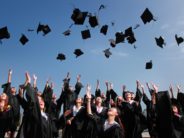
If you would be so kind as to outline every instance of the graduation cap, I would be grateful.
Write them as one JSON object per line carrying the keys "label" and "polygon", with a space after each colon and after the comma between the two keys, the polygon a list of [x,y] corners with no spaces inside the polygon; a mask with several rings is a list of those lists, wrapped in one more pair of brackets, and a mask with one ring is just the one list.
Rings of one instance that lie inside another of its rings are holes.
{"label": "graduation cap", "polygon": [[94,27],[98,26],[98,20],[96,16],[90,16],[89,18],[89,22],[90,26],[94,28]]}
{"label": "graduation cap", "polygon": [[81,50],[82,49],[75,49],[74,53],[76,56],[76,58],[84,54]]}
{"label": "graduation cap", "polygon": [[106,6],[102,4],[101,4],[99,8],[99,11],[106,8]]}
{"label": "graduation cap", "polygon": [[91,35],[89,29],[88,29],[81,31],[81,34],[83,39],[87,39],[91,37]]}
{"label": "graduation cap", "polygon": [[63,53],[59,53],[56,59],[61,61],[66,59],[65,55]]}
{"label": "graduation cap", "polygon": [[127,37],[127,40],[129,44],[132,44],[136,42],[136,39],[134,35],[132,36]]}
{"label": "graduation cap", "polygon": [[175,38],[178,45],[179,47],[179,43],[180,45],[183,41],[184,43],[184,38],[176,36],[178,35],[176,33]]}
{"label": "graduation cap", "polygon": [[108,25],[103,25],[100,30],[100,34],[101,33],[105,35],[107,34],[108,29]]}
{"label": "graduation cap", "polygon": [[23,46],[24,45],[29,41],[29,40],[23,33],[21,37],[19,40]]}
{"label": "graduation cap", "polygon": [[71,30],[69,29],[64,32],[62,33],[66,36],[69,36],[71,34]]}
{"label": "graduation cap", "polygon": [[42,32],[43,32],[43,34],[44,36],[50,32],[51,32],[51,30],[49,26],[47,25],[43,25],[39,23],[38,27],[37,28],[37,33]]}
{"label": "graduation cap", "polygon": [[107,49],[106,49],[103,51],[105,55],[106,58],[108,58],[113,54],[110,52],[110,48],[109,48]]}
{"label": "graduation cap", "polygon": [[76,8],[73,10],[73,14],[71,16],[72,21],[73,20],[76,25],[83,25],[87,15],[88,15],[88,12],[81,12],[80,9]]}
{"label": "graduation cap", "polygon": [[9,34],[7,26],[4,26],[6,27],[0,28],[0,40],[3,39],[9,39],[10,37],[10,32]]}
{"label": "graduation cap", "polygon": [[160,48],[163,48],[163,45],[166,45],[162,36],[161,36],[158,38],[155,37],[156,43]]}
{"label": "graduation cap", "polygon": [[133,33],[132,27],[130,27],[126,29],[125,32],[125,37],[134,36],[134,31]]}
{"label": "graduation cap", "polygon": [[116,38],[115,43],[117,44],[123,42],[124,42],[125,36],[122,32],[118,32],[115,34]]}
{"label": "graduation cap", "polygon": [[148,69],[152,69],[153,63],[152,65],[152,60],[150,60],[150,61],[146,63],[146,67],[144,68]]}
{"label": "graduation cap", "polygon": [[113,49],[116,45],[116,41],[113,39],[109,39],[109,41],[112,48],[113,46]]}
{"label": "graduation cap", "polygon": [[147,7],[144,12],[143,12],[141,16],[140,16],[144,24],[148,23],[153,20],[154,21],[156,21],[153,16],[153,15]]}

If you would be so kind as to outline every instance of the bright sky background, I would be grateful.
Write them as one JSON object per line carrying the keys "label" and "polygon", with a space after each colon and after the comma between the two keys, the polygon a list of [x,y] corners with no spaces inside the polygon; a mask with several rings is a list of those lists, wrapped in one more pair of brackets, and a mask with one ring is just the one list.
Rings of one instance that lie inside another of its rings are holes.
{"label": "bright sky background", "polygon": [[[95,91],[96,81],[99,78],[102,91],[105,91],[105,80],[111,81],[114,85],[114,89],[121,95],[121,85],[126,84],[129,90],[135,91],[136,87],[135,82],[138,78],[142,83],[149,82],[154,82],[159,85],[160,90],[168,89],[169,83],[184,85],[184,43],[178,47],[174,37],[177,34],[184,37],[184,0],[29,0],[1,0],[0,17],[0,28],[7,26],[11,35],[9,40],[4,39],[0,45],[0,84],[7,82],[8,69],[13,69],[13,78],[12,85],[16,87],[25,81],[24,73],[29,70],[30,74],[35,73],[38,77],[38,88],[42,91],[46,81],[50,76],[55,85],[55,91],[58,96],[60,94],[62,81],[67,72],[71,72],[71,84],[75,85],[77,73],[82,75],[81,80],[86,87],[87,82],[92,85],[92,90]],[[99,19],[100,25],[109,24],[109,33],[105,36],[99,33],[100,26],[91,30],[91,39],[83,40],[79,32],[85,29],[88,24],[87,18],[83,26],[73,26],[71,35],[67,37],[62,34],[73,22],[70,17],[74,7],[78,8],[82,11],[88,11],[92,13],[97,13],[98,9],[102,3],[107,7],[99,13]],[[136,43],[137,49],[134,49],[132,45],[126,43],[118,44],[116,48],[110,48],[113,54],[108,60],[104,55],[102,51],[110,47],[108,39],[113,38],[116,31],[122,31],[131,26],[133,26],[140,23],[140,27],[134,30],[137,41]],[[53,31],[44,37],[40,34],[37,35],[36,32],[28,32],[27,29],[36,29],[39,23],[48,24]],[[140,17],[145,8],[149,8],[158,21],[152,22],[144,25]],[[156,46],[154,38],[162,35],[166,42],[166,47],[162,49]],[[29,41],[24,47],[20,44],[19,39],[22,33],[29,37]],[[80,48],[84,51],[84,55],[76,59],[73,53],[75,48]],[[61,62],[55,59],[60,51],[67,56],[67,60]],[[150,60],[153,60],[153,70],[145,70],[145,63]],[[115,27],[111,26],[111,21],[115,22]],[[83,87],[81,94],[82,95],[86,92]]]}

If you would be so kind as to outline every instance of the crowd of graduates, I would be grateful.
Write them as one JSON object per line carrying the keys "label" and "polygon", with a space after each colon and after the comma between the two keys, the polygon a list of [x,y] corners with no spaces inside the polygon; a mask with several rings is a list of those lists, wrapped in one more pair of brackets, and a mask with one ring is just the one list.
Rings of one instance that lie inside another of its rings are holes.
{"label": "crowd of graduates", "polygon": [[[171,85],[167,91],[159,91],[157,85],[146,83],[151,99],[149,99],[143,85],[138,81],[136,81],[136,91],[135,93],[126,89],[125,85],[122,86],[122,95],[117,95],[113,88],[113,84],[109,82],[105,82],[106,88],[106,93],[103,93],[100,89],[99,81],[97,79],[97,84],[95,92],[92,92],[90,84],[86,85],[86,93],[83,97],[79,97],[80,91],[84,87],[81,82],[81,76],[77,75],[77,81],[75,87],[71,86],[70,81],[70,76],[69,72],[63,81],[60,96],[57,98],[53,91],[54,91],[53,84],[47,81],[43,92],[40,92],[37,87],[37,77],[33,74],[33,82],[32,84],[30,74],[26,71],[25,78],[25,82],[19,86],[18,92],[17,93],[16,88],[11,86],[12,74],[12,70],[8,70],[8,82],[2,85],[3,91],[0,95],[0,138],[2,138],[6,135],[11,138],[15,137],[20,138],[55,138],[59,137],[59,130],[62,130],[62,137],[65,138],[141,138],[143,130],[148,129],[151,138],[184,138],[184,93],[181,92],[180,86],[177,86],[177,98],[174,98],[174,92]],[[146,114],[143,114],[141,104],[142,100],[146,106]],[[21,107],[23,110],[22,121],[20,121],[21,111]],[[16,130],[19,132],[15,135]]]}

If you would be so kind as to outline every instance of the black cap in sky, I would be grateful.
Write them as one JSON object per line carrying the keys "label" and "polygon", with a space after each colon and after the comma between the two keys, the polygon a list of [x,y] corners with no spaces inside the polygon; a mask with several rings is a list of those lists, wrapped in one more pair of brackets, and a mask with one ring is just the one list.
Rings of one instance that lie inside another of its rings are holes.
{"label": "black cap in sky", "polygon": [[21,37],[19,40],[23,46],[24,45],[29,41],[29,40],[23,33]]}
{"label": "black cap in sky", "polygon": [[81,31],[81,34],[83,39],[87,39],[91,37],[90,30],[88,29]]}
{"label": "black cap in sky", "polygon": [[63,53],[59,53],[56,59],[62,61],[66,59],[65,55]]}
{"label": "black cap in sky", "polygon": [[79,25],[83,25],[86,18],[88,14],[88,12],[81,12],[80,9],[76,8],[73,10],[73,15],[72,13],[71,18],[74,22],[74,24]]}
{"label": "black cap in sky", "polygon": [[108,25],[103,25],[100,30],[100,34],[101,33],[105,35],[107,34],[108,29]]}
{"label": "black cap in sky", "polygon": [[89,23],[92,28],[96,27],[97,25],[98,27],[98,20],[96,16],[90,16],[89,19]]}
{"label": "black cap in sky", "polygon": [[136,39],[134,35],[132,36],[128,36],[127,39],[128,43],[131,44],[135,43],[136,41]]}
{"label": "black cap in sky", "polygon": [[108,58],[113,54],[110,52],[110,48],[106,49],[103,51],[106,58]]}
{"label": "black cap in sky", "polygon": [[10,37],[10,32],[9,34],[7,26],[4,26],[6,27],[0,28],[0,40],[3,39],[9,39]]}
{"label": "black cap in sky", "polygon": [[51,30],[49,26],[48,25],[44,25],[39,23],[38,27],[37,28],[37,33],[42,32],[43,32],[43,34],[44,36],[48,34],[50,31],[51,33]]}
{"label": "black cap in sky", "polygon": [[112,48],[116,47],[116,41],[113,39],[109,39],[109,40],[111,47],[114,47]]}
{"label": "black cap in sky", "polygon": [[150,60],[150,61],[146,63],[146,67],[144,68],[148,69],[152,69],[153,63],[152,65],[152,60]]}
{"label": "black cap in sky", "polygon": [[136,42],[136,37],[135,39],[134,33],[132,27],[130,27],[125,30],[125,34],[124,34],[129,44],[132,44]]}
{"label": "black cap in sky", "polygon": [[156,43],[160,48],[163,48],[163,45],[167,45],[166,44],[163,37],[161,36],[158,38],[155,37]]}
{"label": "black cap in sky", "polygon": [[115,36],[116,36],[115,44],[116,42],[116,44],[124,42],[125,38],[125,34],[124,36],[123,32],[116,32]]}
{"label": "black cap in sky", "polygon": [[154,21],[156,21],[153,16],[153,15],[147,7],[144,12],[143,12],[141,16],[140,16],[144,24],[148,23],[153,20]]}
{"label": "black cap in sky", "polygon": [[81,52],[81,49],[75,49],[74,53],[76,56],[76,58],[84,54],[82,50]]}
{"label": "black cap in sky", "polygon": [[184,42],[184,38],[176,36],[178,35],[176,33],[175,37],[176,43],[177,41],[178,46],[182,43]]}
{"label": "black cap in sky", "polygon": [[66,36],[69,36],[71,34],[71,30],[69,29],[64,32],[62,33]]}

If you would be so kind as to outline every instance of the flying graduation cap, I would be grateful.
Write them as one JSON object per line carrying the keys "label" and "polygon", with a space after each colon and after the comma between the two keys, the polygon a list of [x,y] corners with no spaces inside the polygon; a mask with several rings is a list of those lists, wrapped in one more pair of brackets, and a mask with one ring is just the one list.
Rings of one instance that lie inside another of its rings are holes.
{"label": "flying graduation cap", "polygon": [[89,23],[92,28],[96,27],[97,25],[98,27],[98,20],[96,16],[89,16]]}
{"label": "flying graduation cap", "polygon": [[153,20],[153,21],[157,21],[153,18],[155,17],[153,15],[148,8],[146,8],[144,12],[143,12],[141,16],[140,16],[144,24],[148,23]]}
{"label": "flying graduation cap", "polygon": [[23,33],[19,40],[23,46],[24,45],[29,41],[29,40]]}
{"label": "flying graduation cap", "polygon": [[103,51],[106,58],[108,58],[113,54],[110,52],[110,48],[106,49]]}
{"label": "flying graduation cap", "polygon": [[88,14],[88,12],[81,12],[80,9],[76,8],[73,10],[72,16],[71,14],[71,18],[74,22],[74,24],[79,25],[83,25],[86,18]]}
{"label": "flying graduation cap", "polygon": [[68,36],[71,34],[71,30],[69,29],[67,30],[64,32],[63,31],[63,35]]}
{"label": "flying graduation cap", "polygon": [[124,42],[125,38],[125,34],[124,36],[123,32],[116,32],[115,36],[116,36],[115,44],[116,42],[116,44]]}
{"label": "flying graduation cap", "polygon": [[152,65],[152,60],[148,61],[150,62],[146,62],[145,70],[146,69],[152,69],[153,63]]}
{"label": "flying graduation cap", "polygon": [[10,32],[9,34],[8,29],[6,25],[5,27],[1,28],[0,29],[0,40],[5,39],[9,39],[10,37]]}
{"label": "flying graduation cap", "polygon": [[63,53],[59,53],[56,59],[62,61],[66,59],[65,55]]}
{"label": "flying graduation cap", "polygon": [[42,32],[43,32],[43,36],[47,35],[50,31],[51,33],[51,30],[49,26],[48,25],[44,25],[39,23],[38,27],[37,28],[37,33]]}
{"label": "flying graduation cap", "polygon": [[175,37],[176,43],[177,41],[178,46],[182,43],[184,42],[184,38],[176,36],[178,35],[176,33]]}
{"label": "flying graduation cap", "polygon": [[132,29],[132,27],[130,27],[125,30],[125,34],[124,35],[127,40],[129,44],[132,44],[136,42],[136,37],[135,39],[134,33]]}
{"label": "flying graduation cap", "polygon": [[116,47],[116,41],[113,39],[109,39],[109,40],[111,47],[114,47],[112,48]]}
{"label": "flying graduation cap", "polygon": [[105,35],[107,34],[108,29],[108,25],[103,25],[100,30],[100,34],[101,33]]}
{"label": "flying graduation cap", "polygon": [[76,56],[76,58],[84,54],[81,50],[82,49],[75,49],[74,53]]}
{"label": "flying graduation cap", "polygon": [[81,31],[82,39],[86,39],[91,38],[90,30],[88,29]]}
{"label": "flying graduation cap", "polygon": [[158,47],[163,48],[163,45],[166,45],[164,38],[161,36],[158,38],[155,37],[155,39],[157,46],[160,46]]}

